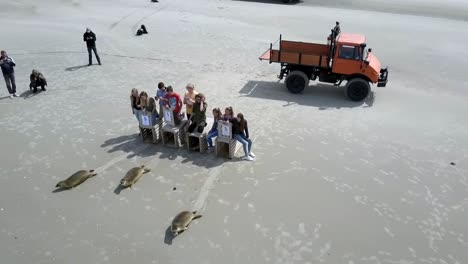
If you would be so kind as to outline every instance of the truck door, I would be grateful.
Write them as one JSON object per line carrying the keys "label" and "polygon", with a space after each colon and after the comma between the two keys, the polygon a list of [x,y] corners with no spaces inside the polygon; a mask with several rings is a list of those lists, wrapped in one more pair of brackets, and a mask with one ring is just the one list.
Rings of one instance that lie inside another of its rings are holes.
{"label": "truck door", "polygon": [[340,44],[335,54],[335,56],[332,69],[333,73],[349,75],[357,73],[364,73],[363,62],[362,64],[361,58],[362,54],[360,46],[355,46],[343,44]]}

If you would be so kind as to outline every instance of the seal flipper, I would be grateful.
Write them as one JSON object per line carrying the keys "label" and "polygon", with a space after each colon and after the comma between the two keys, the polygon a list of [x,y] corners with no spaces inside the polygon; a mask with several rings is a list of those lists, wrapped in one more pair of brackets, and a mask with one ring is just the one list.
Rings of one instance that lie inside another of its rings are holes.
{"label": "seal flipper", "polygon": [[192,220],[197,219],[202,217],[202,215],[201,214],[197,214],[197,211],[193,211],[192,213],[194,214],[194,218],[193,216]]}

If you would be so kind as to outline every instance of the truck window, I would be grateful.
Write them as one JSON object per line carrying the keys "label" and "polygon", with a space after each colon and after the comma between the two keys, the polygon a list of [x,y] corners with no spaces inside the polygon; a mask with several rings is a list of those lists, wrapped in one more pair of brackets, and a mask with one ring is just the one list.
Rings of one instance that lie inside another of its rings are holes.
{"label": "truck window", "polygon": [[340,50],[339,53],[339,58],[345,59],[349,59],[360,60],[361,55],[359,47],[344,45],[342,45]]}

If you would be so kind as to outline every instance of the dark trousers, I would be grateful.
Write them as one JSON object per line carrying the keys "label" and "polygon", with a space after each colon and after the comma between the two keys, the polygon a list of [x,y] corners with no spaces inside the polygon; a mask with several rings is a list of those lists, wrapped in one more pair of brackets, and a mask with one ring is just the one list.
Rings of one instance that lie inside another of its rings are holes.
{"label": "dark trousers", "polygon": [[194,122],[191,122],[193,123],[189,125],[191,126],[189,126],[187,131],[190,133],[192,133],[196,128],[198,133],[203,133],[203,131],[205,127],[205,126],[199,124]]}
{"label": "dark trousers", "polygon": [[40,79],[38,80],[32,81],[30,84],[30,88],[34,88],[32,89],[36,90],[38,89],[36,88],[40,86],[43,90],[46,85],[45,81]]}
{"label": "dark trousers", "polygon": [[12,94],[16,93],[16,86],[14,73],[6,74],[5,73],[3,74],[6,84],[7,88],[10,94]]}
{"label": "dark trousers", "polygon": [[96,58],[99,64],[101,64],[99,55],[98,55],[97,51],[96,46],[92,46],[94,47],[87,47],[88,51],[89,60],[89,64],[92,64],[92,55],[91,51],[93,51]]}

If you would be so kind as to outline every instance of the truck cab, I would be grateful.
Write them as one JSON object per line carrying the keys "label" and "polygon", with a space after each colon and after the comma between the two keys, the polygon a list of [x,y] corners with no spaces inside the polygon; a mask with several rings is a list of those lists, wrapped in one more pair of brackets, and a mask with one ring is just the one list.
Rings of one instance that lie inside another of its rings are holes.
{"label": "truck cab", "polygon": [[371,49],[365,50],[367,45],[365,36],[357,34],[352,34],[344,33],[339,35],[333,48],[334,54],[333,53],[331,63],[333,72],[344,76],[353,77],[360,77],[372,83],[377,83],[379,87],[384,87],[386,84],[386,80],[379,82],[379,78],[381,74],[381,64],[377,58],[371,53]]}

